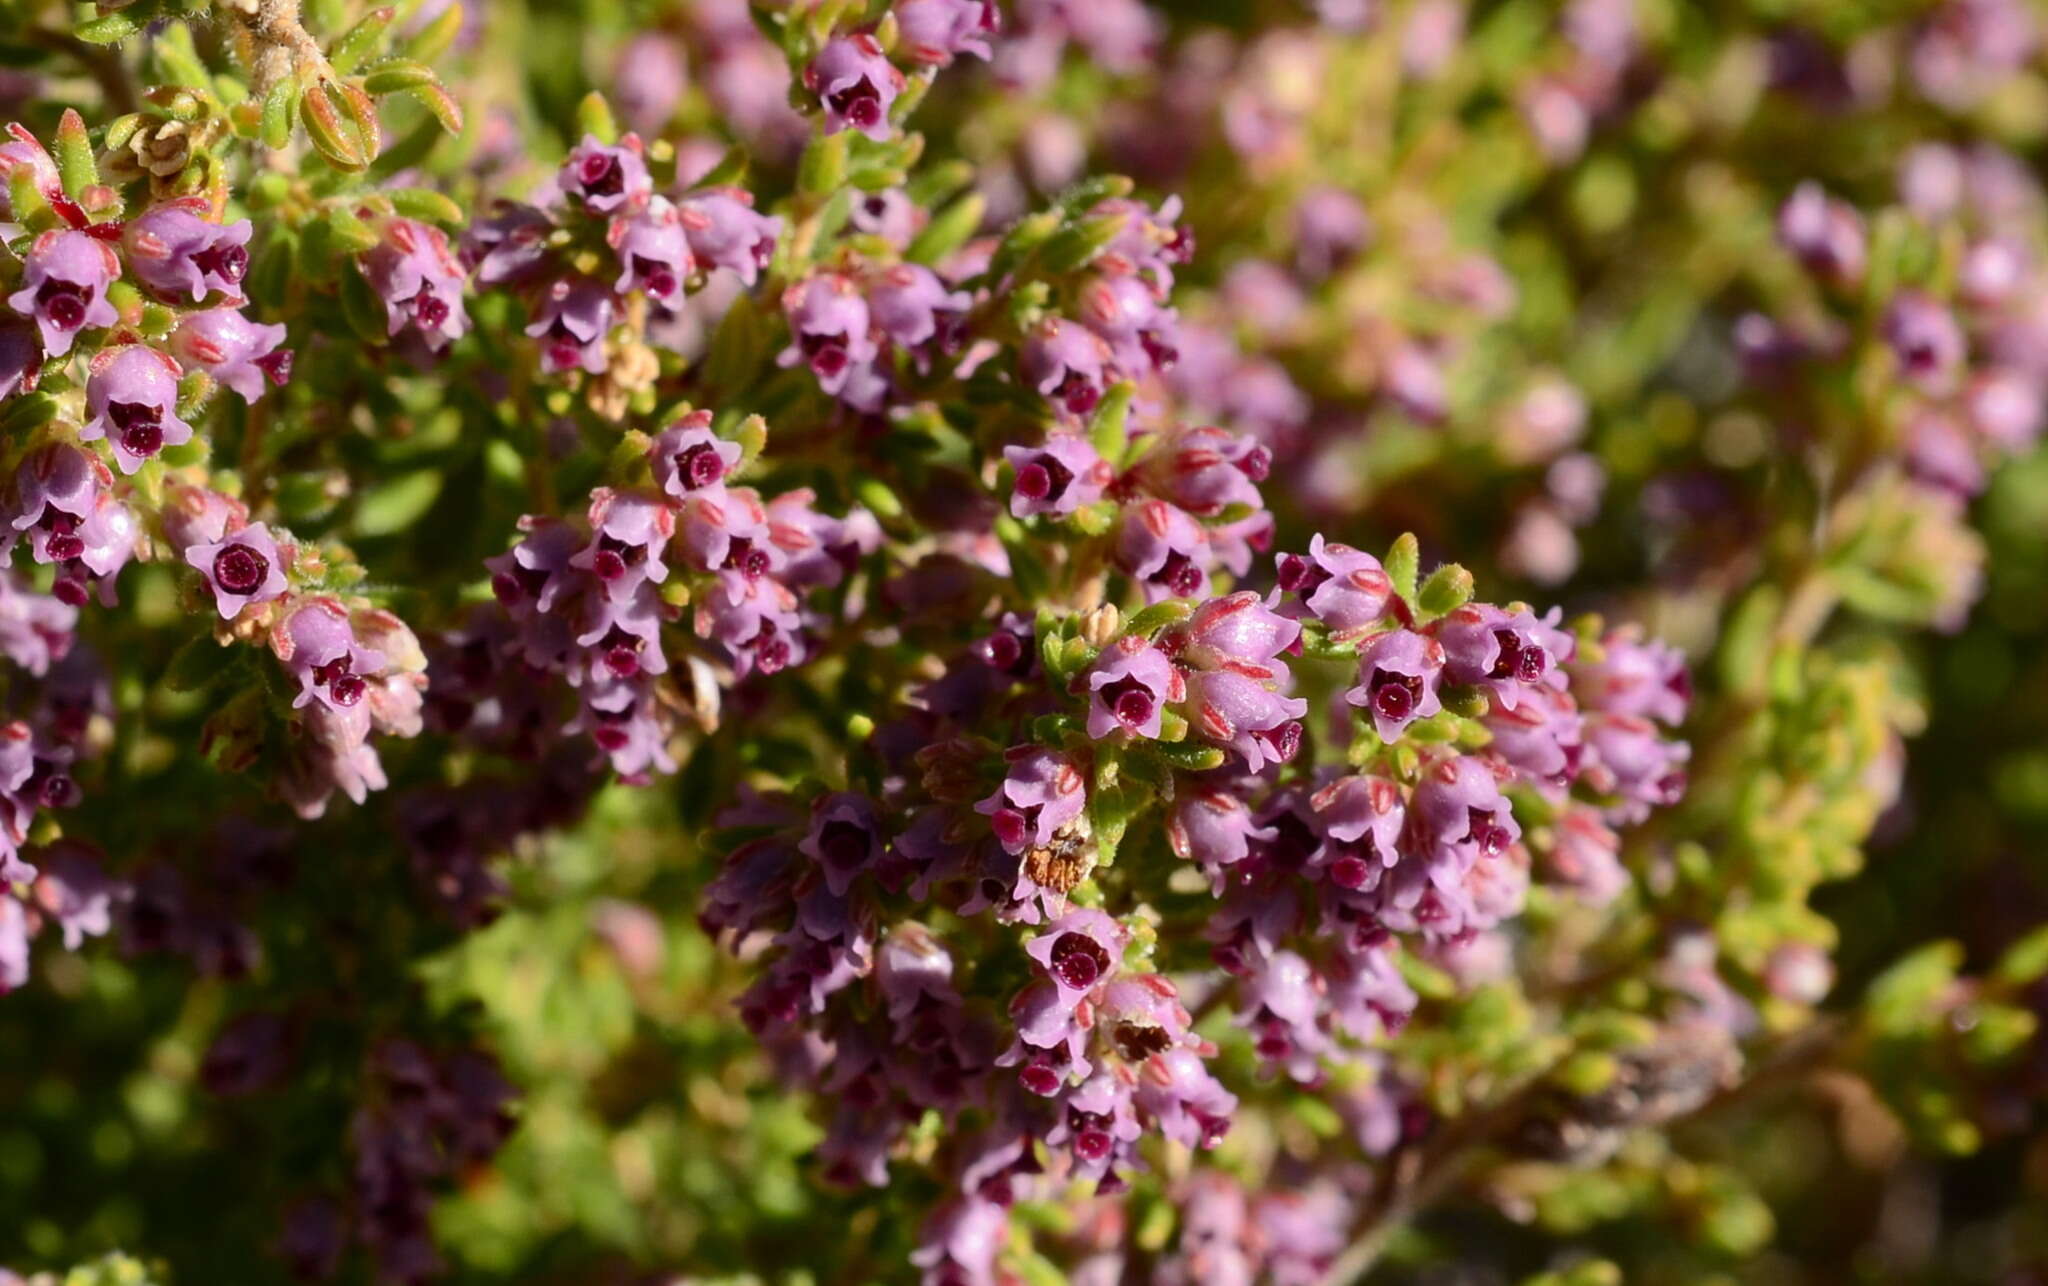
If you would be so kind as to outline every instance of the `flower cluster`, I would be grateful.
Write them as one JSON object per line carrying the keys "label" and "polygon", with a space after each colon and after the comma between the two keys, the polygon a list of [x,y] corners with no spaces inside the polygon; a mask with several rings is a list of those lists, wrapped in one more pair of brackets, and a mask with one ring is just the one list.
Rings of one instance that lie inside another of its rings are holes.
{"label": "flower cluster", "polygon": [[[727,484],[742,462],[743,446],[714,433],[710,411],[689,413],[647,443],[640,485],[595,490],[581,521],[527,517],[519,544],[488,562],[503,624],[482,616],[450,647],[453,687],[436,697],[443,709],[456,709],[455,726],[482,735],[533,735],[531,675],[559,675],[578,693],[578,711],[563,731],[588,734],[621,776],[634,781],[676,769],[668,748],[672,714],[657,694],[657,681],[671,669],[662,629],[690,604],[694,634],[713,650],[690,661],[694,685],[708,657],[723,661],[737,677],[776,673],[806,657],[805,592],[838,584],[870,540],[858,511],[843,520],[821,514],[810,490],[789,490],[765,502],[755,489]],[[766,433],[756,420],[749,432]]]}
{"label": "flower cluster", "polygon": [[[687,296],[721,270],[749,287],[770,264],[781,229],[780,219],[757,212],[746,190],[724,186],[703,187],[671,197],[657,192],[638,136],[629,134],[613,145],[588,135],[529,203],[506,203],[468,228],[463,255],[480,287],[514,291],[525,301],[542,372],[558,375],[572,370],[630,380],[641,377],[613,333],[623,326],[640,340],[670,344]],[[425,325],[409,291],[427,291],[439,338],[462,333],[461,275],[438,242],[422,240],[410,254],[379,248],[390,268],[374,272],[375,257],[364,264],[390,312],[393,333],[406,324]],[[432,231],[401,222],[416,237]]]}

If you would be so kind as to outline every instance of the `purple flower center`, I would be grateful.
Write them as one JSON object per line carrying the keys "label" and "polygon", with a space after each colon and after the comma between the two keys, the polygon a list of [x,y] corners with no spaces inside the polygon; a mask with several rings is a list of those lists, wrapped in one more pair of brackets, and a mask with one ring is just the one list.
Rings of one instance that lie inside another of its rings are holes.
{"label": "purple flower center", "polygon": [[1331,881],[1340,888],[1355,890],[1364,886],[1369,874],[1369,867],[1362,859],[1354,855],[1347,855],[1334,862],[1328,868]]}
{"label": "purple flower center", "polygon": [[635,271],[644,290],[649,294],[658,298],[666,299],[674,295],[679,284],[677,275],[666,263],[635,255],[633,261]]}
{"label": "purple flower center", "polygon": [[1176,550],[1169,553],[1161,567],[1151,579],[1165,587],[1177,597],[1192,597],[1201,591],[1206,582],[1206,575],[1187,555]]}
{"label": "purple flower center", "polygon": [[1100,696],[1117,720],[1135,732],[1149,721],[1156,707],[1156,699],[1150,688],[1136,677],[1127,676],[1102,687]]}
{"label": "purple flower center", "polygon": [[39,288],[36,298],[38,307],[45,317],[61,329],[67,331],[77,330],[83,325],[87,309],[93,298],[93,287],[51,278]]}
{"label": "purple flower center", "polygon": [[674,460],[678,473],[684,480],[687,487],[693,489],[708,486],[720,480],[724,476],[725,465],[716,448],[708,443],[698,443],[675,455]]}
{"label": "purple flower center", "polygon": [[45,554],[50,561],[63,562],[80,557],[84,551],[84,541],[75,533],[80,521],[77,517],[52,508],[48,508],[38,525],[47,533],[44,544]]}
{"label": "purple flower center", "polygon": [[1284,554],[1277,561],[1277,577],[1280,588],[1306,597],[1330,578],[1329,574],[1310,558],[1293,554]]}
{"label": "purple flower center", "polygon": [[787,667],[791,660],[792,652],[788,641],[778,636],[757,640],[754,647],[756,669],[763,674],[773,674]]}
{"label": "purple flower center", "polygon": [[1041,1060],[1035,1060],[1020,1070],[1019,1079],[1026,1089],[1037,1095],[1048,1097],[1057,1091],[1063,1079],[1052,1066]]}
{"label": "purple flower center", "polygon": [[982,641],[979,647],[979,655],[983,662],[992,668],[1012,674],[1019,673],[1020,663],[1026,659],[1024,642],[1008,630],[1001,630]]}
{"label": "purple flower center", "polygon": [[1100,403],[1101,391],[1094,381],[1083,373],[1069,368],[1053,391],[1052,396],[1064,405],[1069,412],[1077,416],[1088,415]]}
{"label": "purple flower center", "polygon": [[836,819],[821,825],[818,838],[818,850],[827,864],[841,870],[855,870],[865,862],[871,851],[871,841],[868,829],[853,822]]}
{"label": "purple flower center", "polygon": [[807,334],[800,339],[800,347],[814,373],[822,379],[832,379],[844,372],[849,363],[846,337],[843,333],[827,334]]}
{"label": "purple flower center", "polygon": [[1549,656],[1543,648],[1532,644],[1524,646],[1513,631],[1503,629],[1493,632],[1498,648],[1497,659],[1488,676],[1493,679],[1515,678],[1524,683],[1535,683],[1541,679],[1548,668]]}
{"label": "purple flower center", "polygon": [[1163,371],[1169,370],[1177,363],[1179,355],[1177,347],[1157,331],[1148,329],[1141,332],[1139,338],[1142,347],[1156,369]]}
{"label": "purple flower center", "polygon": [[754,544],[750,538],[736,537],[731,540],[727,565],[739,571],[748,582],[755,582],[772,570],[772,559],[767,551]]}
{"label": "purple flower center", "polygon": [[413,301],[414,318],[423,329],[431,330],[440,329],[451,315],[450,306],[434,292],[429,284],[423,282]]}
{"label": "purple flower center", "polygon": [[622,194],[624,183],[622,168],[614,156],[606,152],[595,152],[584,157],[579,166],[578,176],[586,196],[607,197]]}
{"label": "purple flower center", "polygon": [[879,91],[867,77],[863,76],[851,86],[828,96],[827,103],[831,110],[861,130],[874,128],[883,118],[883,108]]}
{"label": "purple flower center", "polygon": [[289,380],[293,365],[293,355],[291,350],[281,349],[253,360],[253,364],[266,375],[274,386],[282,387]]}
{"label": "purple flower center", "polygon": [[1269,476],[1272,460],[1271,450],[1262,445],[1257,445],[1236,462],[1238,469],[1254,482],[1262,482]]}
{"label": "purple flower center", "polygon": [[1023,846],[1029,833],[1029,820],[1023,812],[1009,808],[997,809],[991,818],[992,827],[996,836],[1006,849],[1013,852]]}
{"label": "purple flower center", "polygon": [[327,686],[332,702],[341,707],[353,707],[362,697],[367,688],[365,682],[352,672],[353,659],[349,653],[345,653],[324,665],[314,667],[311,673],[316,684]]}
{"label": "purple flower center", "polygon": [[1063,933],[1054,943],[1050,955],[1049,967],[1054,976],[1070,990],[1088,991],[1110,969],[1111,961],[1109,954],[1096,940],[1084,933]]}
{"label": "purple flower center", "polygon": [[1016,485],[1018,492],[1031,500],[1050,503],[1056,502],[1064,495],[1074,476],[1071,470],[1050,453],[1042,453],[1018,470]]}
{"label": "purple flower center", "polygon": [[269,562],[263,554],[245,544],[228,545],[217,553],[213,562],[213,574],[216,585],[228,594],[245,595],[254,593],[263,583],[269,573]]}
{"label": "purple flower center", "polygon": [[644,645],[643,640],[614,626],[603,641],[605,664],[613,675],[621,679],[631,678],[640,671],[640,654]]}
{"label": "purple flower center", "polygon": [[1252,734],[1255,740],[1266,747],[1269,757],[1278,762],[1290,762],[1300,750],[1302,742],[1302,727],[1298,721],[1289,721],[1275,728],[1256,731]]}
{"label": "purple flower center", "polygon": [[230,244],[221,244],[196,252],[191,256],[193,264],[203,272],[231,285],[239,283],[246,274],[249,257],[245,246]]}
{"label": "purple flower center", "polygon": [[1499,824],[1493,811],[1477,808],[1468,808],[1468,832],[1461,842],[1474,843],[1483,855],[1489,857],[1497,856],[1511,844],[1511,836],[1505,827]]}
{"label": "purple flower center", "polygon": [[157,405],[131,402],[109,402],[106,412],[117,428],[121,445],[131,455],[142,457],[153,456],[162,446],[163,438],[161,424],[163,408]]}
{"label": "purple flower center", "polygon": [[1420,704],[1423,692],[1423,682],[1420,677],[1376,669],[1369,684],[1372,706],[1376,713],[1391,721],[1401,721],[1409,718]]}

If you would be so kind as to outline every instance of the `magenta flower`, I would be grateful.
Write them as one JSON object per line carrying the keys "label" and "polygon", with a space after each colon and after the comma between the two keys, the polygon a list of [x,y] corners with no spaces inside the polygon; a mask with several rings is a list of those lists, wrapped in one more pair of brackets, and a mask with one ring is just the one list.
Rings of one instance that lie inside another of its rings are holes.
{"label": "magenta flower", "polygon": [[1063,1000],[1070,1004],[1108,980],[1118,970],[1127,933],[1119,923],[1100,910],[1078,908],[1047,924],[1026,946],[1026,953],[1055,984]]}
{"label": "magenta flower", "polygon": [[988,37],[1000,29],[1000,13],[993,0],[905,0],[894,7],[902,48],[913,62],[928,66],[948,66],[957,55],[965,54],[987,60],[992,56]]}
{"label": "magenta flower", "polygon": [[103,600],[112,603],[111,577],[132,557],[139,533],[135,517],[112,495],[113,476],[97,458],[76,446],[51,442],[31,453],[19,467],[7,541],[8,549],[25,532],[35,561],[58,565],[59,571],[51,592],[74,607],[85,602],[87,581],[98,579]]}
{"label": "magenta flower", "polygon": [[782,300],[792,334],[792,343],[778,356],[779,365],[789,366],[801,361],[809,366],[824,391],[836,395],[846,388],[853,371],[873,361],[877,350],[870,332],[871,314],[858,284],[850,277],[835,273],[822,273],[789,288]]}
{"label": "magenta flower", "polygon": [[580,368],[592,374],[601,374],[607,369],[606,341],[614,321],[614,300],[610,289],[588,278],[564,278],[551,283],[542,295],[534,320],[526,327],[525,333],[541,340],[541,369],[549,374]]}
{"label": "magenta flower", "polygon": [[649,457],[655,479],[664,492],[679,502],[689,494],[718,484],[738,465],[743,451],[740,444],[720,438],[710,428],[712,417],[709,411],[696,411],[672,425],[654,440]]}
{"label": "magenta flower", "polygon": [[1276,662],[1278,657],[1289,650],[1300,636],[1299,624],[1272,611],[1255,592],[1241,591],[1204,602],[1186,621],[1163,634],[1161,644],[1181,667],[1203,670],[1228,670],[1262,680],[1273,680],[1285,672]]}
{"label": "magenta flower", "polygon": [[249,264],[248,244],[253,226],[245,219],[224,225],[201,218],[204,202],[171,201],[154,206],[123,225],[121,242],[131,271],[148,287],[169,299],[197,303],[213,293],[236,296]]}
{"label": "magenta flower", "polygon": [[1037,515],[1064,516],[1098,502],[1113,476],[1110,468],[1087,439],[1076,434],[1055,432],[1049,435],[1042,446],[1034,448],[1012,446],[1004,448],[1004,455],[1014,471],[1015,481],[1010,501],[1010,513],[1019,518]]}
{"label": "magenta flower", "polygon": [[1527,608],[1510,615],[1501,609],[1486,604],[1467,604],[1454,611],[1438,625],[1436,637],[1445,655],[1445,678],[1451,683],[1484,685],[1503,708],[1513,710],[1524,688],[1544,682],[1562,683],[1555,668],[1573,655],[1573,639],[1555,626],[1556,610],[1548,620],[1538,620]]}
{"label": "magenta flower", "polygon": [[1359,668],[1361,682],[1346,693],[1346,701],[1369,712],[1381,740],[1394,743],[1413,721],[1440,713],[1442,707],[1437,688],[1445,663],[1444,649],[1436,640],[1402,628],[1376,636],[1361,650]]}
{"label": "magenta flower", "polygon": [[1829,197],[1819,184],[1809,181],[1799,185],[1781,208],[1777,220],[1778,241],[1813,273],[1839,285],[1853,285],[1862,279],[1866,258],[1866,237],[1862,218],[1853,207]]}
{"label": "magenta flower", "polygon": [[1197,862],[1216,882],[1223,878],[1223,869],[1246,859],[1253,840],[1270,840],[1278,833],[1271,827],[1259,827],[1243,801],[1229,791],[1211,787],[1181,790],[1167,819],[1167,837],[1176,856]]}
{"label": "magenta flower", "polygon": [[518,282],[532,274],[547,258],[547,240],[555,225],[544,212],[529,204],[501,203],[496,214],[474,220],[466,230],[462,258],[473,266],[480,284],[494,285]]}
{"label": "magenta flower", "polygon": [[36,336],[24,327],[0,323],[0,403],[20,392],[33,391],[38,380],[42,351]]}
{"label": "magenta flower", "polygon": [[1072,321],[1048,317],[1027,339],[1020,362],[1021,378],[1071,416],[1085,417],[1097,407],[1110,380],[1111,353],[1104,340],[1086,327]]}
{"label": "magenta flower", "polygon": [[675,531],[675,513],[657,497],[629,491],[621,492],[601,487],[593,490],[587,516],[593,533],[590,542],[569,561],[571,566],[592,574],[612,600],[627,598],[644,582],[662,583],[669,574],[662,553]]}
{"label": "magenta flower", "polygon": [[1601,639],[1598,660],[1581,657],[1571,663],[1572,688],[1587,708],[1610,714],[1651,718],[1673,727],[1683,723],[1692,697],[1691,681],[1681,652],[1660,640],[1646,639],[1638,628],[1625,627],[1611,631]]}
{"label": "magenta flower", "polygon": [[1125,507],[1117,538],[1115,560],[1119,568],[1142,585],[1148,602],[1201,595],[1209,583],[1204,561],[1208,553],[1209,535],[1184,511],[1162,500],[1149,500]]}
{"label": "magenta flower", "polygon": [[1186,680],[1192,730],[1198,735],[1237,751],[1250,771],[1257,772],[1267,764],[1292,760],[1301,743],[1300,718],[1308,711],[1305,699],[1284,697],[1259,680],[1229,669],[1191,674]]}
{"label": "magenta flower", "polygon": [[165,447],[183,444],[192,438],[193,429],[177,415],[179,369],[175,361],[167,355],[138,344],[95,354],[87,387],[88,419],[77,434],[82,441],[107,439],[123,474],[132,474]]}
{"label": "magenta flower", "polygon": [[289,585],[283,573],[284,556],[275,538],[264,524],[255,522],[213,542],[194,545],[184,550],[184,560],[202,573],[215,597],[217,610],[223,620],[235,619],[248,604],[273,601],[285,595]]}
{"label": "magenta flower", "polygon": [[923,265],[904,263],[884,269],[869,282],[868,305],[875,326],[891,341],[909,350],[936,340],[941,348],[951,347],[947,337],[957,330],[959,319],[973,302],[967,292],[949,291],[937,275]]}
{"label": "magenta flower", "polygon": [[1216,517],[1234,505],[1256,510],[1264,505],[1257,485],[1270,472],[1272,452],[1253,437],[1214,427],[1198,427],[1181,430],[1152,448],[1139,466],[1139,474],[1154,493],[1198,517]]}
{"label": "magenta flower", "polygon": [[1019,854],[1030,848],[1049,844],[1058,832],[1081,815],[1086,803],[1086,782],[1080,769],[1069,757],[1032,745],[1011,750],[1006,778],[997,791],[975,805],[976,811],[989,817],[998,840],[1008,853]]}
{"label": "magenta flower", "polygon": [[678,203],[678,215],[690,249],[697,263],[733,271],[748,287],[755,284],[760,273],[769,267],[781,229],[780,217],[763,215],[753,210],[751,194],[739,189],[713,189],[685,196]]}
{"label": "magenta flower", "polygon": [[1377,558],[1345,545],[1329,543],[1319,534],[1312,538],[1309,556],[1282,555],[1277,568],[1280,587],[1299,595],[1310,612],[1340,638],[1354,635],[1371,627],[1384,614],[1393,595],[1392,584]]}
{"label": "magenta flower", "polygon": [[658,135],[671,119],[689,83],[688,66],[678,41],[667,33],[649,32],[633,37],[621,50],[612,71],[611,94],[625,120],[637,131],[649,136]]}
{"label": "magenta flower", "polygon": [[1086,690],[1091,694],[1086,728],[1091,738],[1100,739],[1119,731],[1143,738],[1158,738],[1165,707],[1186,699],[1186,681],[1164,652],[1140,635],[1126,635],[1105,648],[1086,677]]}
{"label": "magenta flower", "polygon": [[904,74],[892,65],[873,36],[859,33],[830,40],[803,72],[804,86],[819,99],[825,110],[827,134],[850,128],[879,143],[890,139],[888,109],[905,85]]}
{"label": "magenta flower", "polygon": [[61,177],[54,160],[40,143],[16,125],[6,142],[0,142],[0,221],[14,221],[11,188],[15,171],[25,168],[30,172],[35,190],[48,199],[64,196]]}
{"label": "magenta flower", "polygon": [[60,229],[43,233],[31,245],[23,261],[22,285],[7,301],[17,314],[35,321],[47,354],[61,357],[70,351],[75,335],[83,329],[113,326],[120,316],[106,296],[107,289],[121,277],[120,263],[111,246],[83,232]]}
{"label": "magenta flower", "polygon": [[367,682],[386,665],[383,653],[359,645],[347,611],[338,600],[326,597],[302,598],[271,636],[272,649],[300,686],[292,707],[299,710],[315,702],[341,716],[358,706],[367,692]]}
{"label": "magenta flower", "polygon": [[362,269],[366,279],[385,304],[389,334],[394,336],[410,327],[417,332],[430,350],[438,352],[467,331],[468,321],[463,296],[466,274],[449,247],[445,233],[438,228],[409,219],[395,218],[384,221],[381,243],[362,257]]}
{"label": "magenta flower", "polygon": [[1924,293],[1908,290],[1898,293],[1883,317],[1882,329],[1906,379],[1931,393],[1944,393],[1951,388],[1966,358],[1966,338],[1951,311]]}
{"label": "magenta flower", "polygon": [[623,269],[613,288],[621,294],[637,289],[671,308],[683,299],[683,284],[694,266],[679,212],[666,198],[656,196],[642,210],[628,218],[613,220],[606,237]]}
{"label": "magenta flower", "polygon": [[564,161],[554,181],[562,194],[581,203],[586,210],[601,214],[614,214],[637,209],[653,191],[638,137],[629,134],[620,145],[606,145],[592,135],[586,135]]}
{"label": "magenta flower", "polygon": [[188,367],[198,367],[251,403],[261,398],[267,382],[281,387],[291,376],[292,352],[279,347],[287,334],[284,325],[253,323],[235,308],[220,308],[185,315],[170,342],[171,353]]}

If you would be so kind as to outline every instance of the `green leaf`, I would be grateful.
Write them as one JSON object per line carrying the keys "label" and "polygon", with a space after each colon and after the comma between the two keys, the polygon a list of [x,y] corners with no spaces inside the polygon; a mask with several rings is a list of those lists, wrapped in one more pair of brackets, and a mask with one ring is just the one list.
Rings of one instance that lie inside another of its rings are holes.
{"label": "green leaf", "polygon": [[1128,214],[1120,212],[1084,218],[1063,227],[1047,242],[1042,254],[1042,262],[1050,272],[1063,274],[1075,271],[1090,263],[1121,235],[1128,223]]}
{"label": "green leaf", "polygon": [[1404,533],[1391,547],[1383,565],[1396,593],[1405,601],[1414,603],[1419,569],[1419,543],[1413,533]]}
{"label": "green leaf", "polygon": [[1418,617],[1424,621],[1435,620],[1447,615],[1471,600],[1474,592],[1474,581],[1471,573],[1460,565],[1447,564],[1436,569],[1421,587],[1414,601]]}
{"label": "green leaf", "polygon": [[1167,600],[1146,607],[1131,616],[1125,624],[1123,633],[1138,635],[1150,638],[1166,627],[1187,619],[1193,612],[1193,606],[1184,600]]}
{"label": "green leaf", "polygon": [[460,32],[464,14],[464,6],[451,4],[435,19],[422,28],[405,43],[404,51],[410,58],[430,63],[447,52]]}
{"label": "green leaf", "polygon": [[2006,950],[1997,963],[1995,974],[1999,981],[2014,986],[2028,985],[2048,973],[2048,924],[2026,934]]}
{"label": "green leaf", "polygon": [[414,188],[401,188],[386,193],[394,208],[401,214],[414,219],[446,225],[459,225],[466,219],[462,208],[451,198],[442,193],[428,189]]}
{"label": "green leaf", "polygon": [[359,271],[347,270],[341,274],[341,305],[350,327],[363,342],[382,347],[389,340],[388,311],[383,302]]}
{"label": "green leaf", "polygon": [[374,228],[350,210],[337,207],[327,211],[326,220],[330,226],[333,242],[338,249],[348,253],[366,253],[380,245],[382,239]]}
{"label": "green leaf", "polygon": [[336,42],[328,54],[328,64],[337,76],[347,76],[362,65],[362,60],[383,43],[383,34],[391,28],[391,20],[397,16],[397,10],[387,4],[368,12]]}
{"label": "green leaf", "polygon": [[1090,440],[1098,454],[1114,467],[1120,465],[1129,446],[1127,425],[1129,409],[1135,394],[1135,383],[1125,380],[1117,383],[1106,391],[1090,420]]}
{"label": "green leaf", "polygon": [[265,146],[273,150],[281,149],[289,144],[300,91],[296,82],[286,78],[273,85],[266,95],[262,106],[260,136]]}
{"label": "green leaf", "polygon": [[0,411],[0,434],[14,439],[56,418],[60,405],[57,398],[45,391],[17,395],[9,400]]}
{"label": "green leaf", "polygon": [[329,164],[342,171],[357,171],[365,168],[375,153],[375,147],[367,147],[357,123],[337,99],[337,90],[331,83],[309,87],[300,98],[301,115],[311,142]]}
{"label": "green leaf", "polygon": [[939,263],[964,245],[980,227],[986,210],[986,199],[979,193],[970,192],[958,198],[934,216],[906,249],[905,258],[911,262],[929,265]]}
{"label": "green leaf", "polygon": [[190,28],[182,23],[174,23],[163,29],[149,44],[149,49],[158,69],[160,83],[176,85],[208,93],[214,90],[213,80],[194,46]]}
{"label": "green leaf", "polygon": [[438,84],[415,87],[406,92],[428,110],[446,133],[458,135],[463,131],[464,116],[459,105],[446,88]]}
{"label": "green leaf", "polygon": [[56,134],[55,157],[65,191],[75,200],[81,198],[87,189],[100,183],[92,144],[82,117],[74,110],[67,108],[62,115]]}
{"label": "green leaf", "polygon": [[443,470],[427,467],[373,485],[365,490],[357,507],[355,529],[363,536],[386,535],[401,531],[415,523],[431,508],[442,490]]}
{"label": "green leaf", "polygon": [[375,97],[439,84],[438,78],[433,69],[423,64],[407,60],[395,60],[380,65],[367,73],[362,80],[364,90]]}
{"label": "green leaf", "polygon": [[843,130],[833,134],[815,136],[805,148],[799,163],[798,192],[815,197],[835,192],[846,185],[851,131]]}
{"label": "green leaf", "polygon": [[79,24],[72,29],[76,38],[91,44],[111,44],[120,42],[140,32],[155,15],[155,5],[137,4],[128,8],[115,11]]}
{"label": "green leaf", "polygon": [[584,96],[578,105],[576,113],[577,129],[580,135],[594,135],[599,142],[608,145],[616,144],[619,135],[617,124],[607,101],[601,93],[593,91]]}
{"label": "green leaf", "polygon": [[1179,771],[1192,772],[1210,771],[1223,765],[1228,755],[1221,748],[1203,743],[1182,741],[1178,742],[1151,742],[1144,745],[1145,752]]}
{"label": "green leaf", "polygon": [[1062,211],[1071,215],[1078,215],[1106,200],[1128,196],[1135,188],[1133,181],[1124,175],[1095,175],[1078,182],[1059,197],[1057,203]]}
{"label": "green leaf", "polygon": [[230,645],[225,647],[206,635],[190,639],[178,649],[166,671],[164,681],[171,690],[180,693],[203,692],[225,677],[240,659],[240,649]]}

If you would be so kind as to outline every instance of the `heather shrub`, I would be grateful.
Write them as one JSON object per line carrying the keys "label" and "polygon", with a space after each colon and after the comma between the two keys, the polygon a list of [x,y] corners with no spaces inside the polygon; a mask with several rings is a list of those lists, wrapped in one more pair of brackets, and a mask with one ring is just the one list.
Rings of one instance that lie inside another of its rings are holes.
{"label": "heather shrub", "polygon": [[1883,4],[1602,0],[1091,0],[407,0],[1,0],[0,480],[0,1261],[37,1283],[364,1281],[1111,1283],[2031,1281],[2048,1271],[2041,1112],[2048,999],[2048,650],[2048,317],[2045,16],[2023,0]]}

